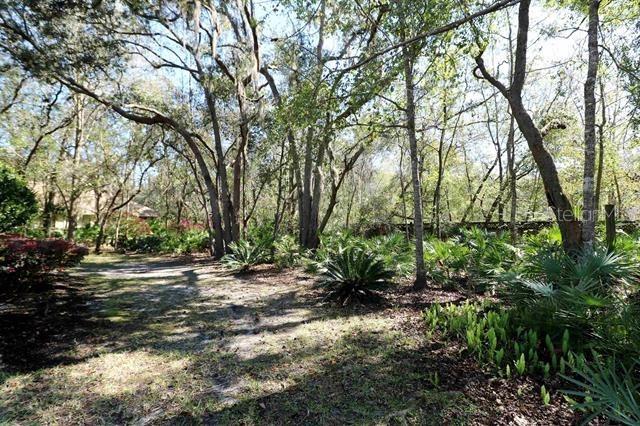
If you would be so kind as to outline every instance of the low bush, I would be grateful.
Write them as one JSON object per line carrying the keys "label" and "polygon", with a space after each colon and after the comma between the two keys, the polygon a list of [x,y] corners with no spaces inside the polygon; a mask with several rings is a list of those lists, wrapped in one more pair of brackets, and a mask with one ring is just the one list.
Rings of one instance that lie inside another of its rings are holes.
{"label": "low bush", "polygon": [[301,262],[304,266],[305,271],[311,273],[317,273],[321,271],[324,265],[331,257],[336,255],[342,250],[349,248],[359,248],[364,250],[369,248],[366,239],[352,235],[349,231],[341,231],[322,235],[321,234],[319,247],[314,252],[310,251],[305,251],[302,256]]}
{"label": "low bush", "polygon": [[469,255],[469,249],[455,240],[440,240],[435,238],[431,238],[424,243],[424,249],[425,265],[433,281],[445,286],[453,286],[455,282],[464,279],[465,269]]}
{"label": "low bush", "polygon": [[394,272],[387,268],[382,260],[375,255],[367,252],[360,247],[349,247],[338,251],[327,260],[322,271],[322,284],[329,288],[329,298],[334,298],[344,305],[354,301],[368,302],[380,298],[374,290],[378,290],[389,284]]}
{"label": "low bush", "polygon": [[25,226],[37,212],[37,202],[35,194],[17,174],[4,165],[0,164],[0,232],[14,232],[17,228]]}
{"label": "low bush", "polygon": [[87,244],[94,245],[98,235],[100,229],[98,225],[92,225],[88,224],[76,230],[75,235],[75,239],[83,244]]}
{"label": "low bush", "polygon": [[493,233],[477,228],[473,228],[463,231],[459,239],[460,243],[465,245],[469,250],[466,269],[470,284],[475,290],[482,291],[486,290],[494,282],[496,277],[511,269],[516,262],[520,257],[520,250],[514,246],[510,244],[507,233]]}
{"label": "low bush", "polygon": [[274,250],[273,261],[278,268],[289,268],[298,265],[302,259],[302,252],[295,238],[289,235],[284,235],[277,240],[274,244]]}
{"label": "low bush", "polygon": [[49,272],[77,265],[88,252],[88,248],[60,239],[45,239],[39,240],[17,236],[3,235],[0,239],[0,276],[4,276],[7,282],[21,282],[34,279]]}
{"label": "low bush", "polygon": [[573,407],[591,413],[590,417],[584,420],[585,425],[596,417],[602,415],[619,424],[634,426],[640,424],[640,384],[637,361],[628,367],[621,363],[617,362],[615,358],[599,359],[596,355],[591,363],[574,369],[575,376],[564,376],[565,379],[577,387],[577,390],[563,390],[564,393],[580,400]]}
{"label": "low bush", "polygon": [[565,328],[571,329],[572,333],[585,344],[605,352],[640,354],[640,311],[631,296],[639,289],[639,268],[622,253],[611,253],[601,250],[575,258],[567,255],[559,248],[552,247],[529,256],[517,271],[502,276],[501,294],[504,300],[514,307],[513,314],[517,316],[520,324],[526,327],[536,327],[545,333],[556,334]]}
{"label": "low bush", "polygon": [[275,242],[274,235],[274,228],[272,222],[266,222],[266,223],[250,227],[247,231],[245,239],[250,242],[254,246],[260,247],[266,251],[270,253],[273,251]]}
{"label": "low bush", "polygon": [[221,260],[223,264],[228,268],[240,272],[248,272],[251,267],[265,262],[267,255],[267,251],[264,246],[259,245],[255,245],[246,240],[242,240],[231,243],[229,247],[231,252],[223,257]]}
{"label": "low bush", "polygon": [[501,233],[493,233],[477,228],[472,228],[468,230],[462,230],[459,235],[445,240],[430,238],[425,241],[424,246],[425,265],[431,278],[435,283],[448,287],[456,287],[463,286],[476,291],[482,292],[492,285],[496,277],[510,269],[519,256],[519,250],[508,242],[507,234]]}
{"label": "low bush", "polygon": [[366,247],[369,251],[377,255],[383,262],[386,268],[393,270],[395,275],[405,277],[411,275],[415,270],[415,254],[413,244],[403,234],[396,233],[385,236],[382,236],[367,240]]}
{"label": "low bush", "polygon": [[200,225],[191,223],[185,220],[181,221],[181,223],[174,227],[167,227],[163,224],[157,221],[147,223],[136,218],[128,220],[119,237],[118,248],[123,251],[143,253],[162,253],[187,254],[199,252],[203,252],[209,249],[209,233]]}

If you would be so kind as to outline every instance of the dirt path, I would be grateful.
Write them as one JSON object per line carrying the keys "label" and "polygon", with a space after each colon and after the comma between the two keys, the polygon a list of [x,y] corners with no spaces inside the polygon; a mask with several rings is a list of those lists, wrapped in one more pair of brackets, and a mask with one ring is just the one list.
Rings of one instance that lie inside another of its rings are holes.
{"label": "dirt path", "polygon": [[[49,350],[50,361],[31,371],[21,367],[0,375],[0,423],[76,424],[464,424],[486,418],[489,412],[465,395],[464,388],[478,386],[459,364],[457,352],[440,344],[427,342],[418,326],[419,314],[408,315],[401,306],[372,311],[337,309],[324,305],[311,277],[299,271],[281,272],[266,268],[245,276],[234,276],[207,261],[187,262],[175,259],[106,256],[90,258],[72,274],[76,282],[71,287],[85,295],[72,312],[53,309],[47,315],[50,320],[70,314],[73,319],[55,329],[41,346]],[[523,416],[517,412],[505,414],[505,425]],[[499,410],[491,400],[492,410]]]}

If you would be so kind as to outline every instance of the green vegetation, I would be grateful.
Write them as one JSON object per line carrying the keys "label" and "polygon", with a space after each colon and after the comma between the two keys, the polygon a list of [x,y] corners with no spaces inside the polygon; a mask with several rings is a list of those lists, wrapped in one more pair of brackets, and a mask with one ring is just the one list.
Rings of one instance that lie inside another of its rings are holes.
{"label": "green vegetation", "polygon": [[11,170],[4,165],[0,163],[0,233],[6,232],[15,231],[27,224],[32,217],[37,213],[37,203],[35,195],[32,190],[28,188],[24,181]]}
{"label": "green vegetation", "polygon": [[393,272],[387,268],[382,260],[378,259],[375,254],[366,253],[363,249],[356,247],[350,247],[339,250],[326,261],[321,275],[323,284],[329,288],[329,297],[336,298],[343,306],[354,301],[366,301],[377,298],[377,294],[372,291],[387,285],[393,276]]}
{"label": "green vegetation", "polygon": [[231,252],[222,258],[222,263],[231,269],[241,272],[247,272],[251,267],[265,262],[266,258],[266,250],[264,246],[252,244],[250,241],[242,240],[231,244],[230,248]]}
{"label": "green vegetation", "polygon": [[581,390],[577,391],[573,390],[565,391],[566,394],[581,398],[582,402],[574,406],[591,414],[585,421],[586,423],[597,416],[602,415],[611,420],[624,425],[632,426],[640,423],[640,381],[636,373],[637,361],[629,367],[617,363],[614,357],[603,360],[596,356],[591,362],[574,369],[577,376],[563,376],[566,380],[575,385]]}
{"label": "green vegetation", "polygon": [[[264,0],[150,1],[2,0],[0,8],[0,387],[0,424],[448,424],[452,423],[571,424],[591,419],[631,424],[639,423],[640,342],[640,1],[616,0]],[[82,266],[89,245],[97,256]]]}

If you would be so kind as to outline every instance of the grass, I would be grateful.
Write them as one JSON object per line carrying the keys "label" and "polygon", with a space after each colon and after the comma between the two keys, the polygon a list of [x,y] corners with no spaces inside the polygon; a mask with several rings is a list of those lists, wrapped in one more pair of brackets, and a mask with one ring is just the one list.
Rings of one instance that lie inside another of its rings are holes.
{"label": "grass", "polygon": [[67,362],[38,370],[0,373],[0,423],[49,424],[114,424],[131,423],[154,424],[398,424],[464,424],[477,409],[460,393],[435,386],[423,332],[407,332],[404,317],[391,310],[379,311],[340,310],[321,305],[308,277],[295,273],[264,272],[238,278],[204,263],[188,264],[179,259],[110,256],[91,256],[73,274],[82,278],[87,299],[85,316],[91,325],[88,334],[63,355]]}

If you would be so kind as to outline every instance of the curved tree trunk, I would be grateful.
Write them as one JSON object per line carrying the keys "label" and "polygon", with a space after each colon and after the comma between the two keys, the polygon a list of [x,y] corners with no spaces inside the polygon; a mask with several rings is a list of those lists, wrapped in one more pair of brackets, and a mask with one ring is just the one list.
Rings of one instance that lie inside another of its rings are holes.
{"label": "curved tree trunk", "polygon": [[554,160],[544,145],[543,136],[523,104],[522,93],[526,75],[528,33],[530,0],[521,0],[519,7],[518,28],[513,77],[509,88],[506,87],[486,70],[481,54],[476,57],[477,69],[481,74],[480,78],[485,79],[498,89],[508,101],[517,124],[527,143],[539,171],[543,183],[548,204],[555,217],[561,232],[564,250],[569,253],[576,253],[582,249],[582,228],[580,220],[575,217],[573,206],[562,188]]}

